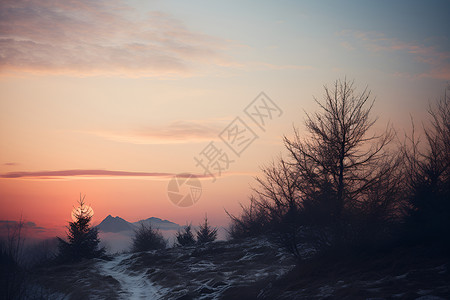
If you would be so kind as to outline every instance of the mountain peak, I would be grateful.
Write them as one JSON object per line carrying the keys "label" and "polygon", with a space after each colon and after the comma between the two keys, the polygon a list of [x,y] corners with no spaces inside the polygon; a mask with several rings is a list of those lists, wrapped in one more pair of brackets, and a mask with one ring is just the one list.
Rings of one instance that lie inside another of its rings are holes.
{"label": "mountain peak", "polygon": [[113,217],[109,214],[100,224],[96,226],[100,231],[107,232],[113,232],[130,231],[134,230],[134,225],[119,217],[120,216]]}
{"label": "mountain peak", "polygon": [[96,226],[100,231],[107,232],[113,232],[115,233],[123,231],[132,231],[141,224],[148,224],[156,228],[163,230],[168,230],[179,229],[180,227],[179,225],[173,222],[155,217],[151,217],[146,219],[143,219],[133,223],[131,223],[122,218],[118,216],[114,217],[109,214],[100,224]]}
{"label": "mountain peak", "polygon": [[140,220],[137,222],[132,223],[136,225],[144,224],[148,224],[152,226],[153,227],[163,230],[168,230],[179,229],[180,227],[179,225],[173,222],[167,220],[163,220],[159,218],[155,217],[151,217],[149,218]]}

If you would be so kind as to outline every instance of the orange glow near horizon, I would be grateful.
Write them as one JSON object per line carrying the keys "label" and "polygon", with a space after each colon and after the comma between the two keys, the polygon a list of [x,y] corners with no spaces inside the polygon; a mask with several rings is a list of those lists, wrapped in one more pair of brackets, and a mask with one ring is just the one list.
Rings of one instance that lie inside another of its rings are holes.
{"label": "orange glow near horizon", "polygon": [[[226,226],[229,220],[224,214],[224,209],[233,213],[238,213],[235,201],[227,201],[232,195],[227,189],[227,181],[236,181],[235,178],[222,178],[220,182],[212,183],[204,182],[202,200],[193,206],[186,208],[180,208],[171,203],[167,196],[167,181],[124,179],[83,179],[58,181],[50,180],[26,180],[4,179],[0,180],[0,190],[2,190],[2,203],[9,209],[2,212],[2,219],[17,220],[21,217],[26,221],[31,221],[45,227],[61,226],[71,220],[71,211],[77,204],[79,194],[86,195],[85,202],[94,209],[93,224],[97,224],[110,214],[114,216],[120,216],[128,221],[133,222],[151,217],[157,217],[175,222],[182,225],[192,222],[195,224],[200,222],[206,213],[216,226]],[[236,188],[232,193],[239,192],[246,196],[247,188],[246,184],[233,183]],[[219,198],[213,194],[218,192],[223,195]],[[246,202],[245,196],[240,199],[241,202]],[[212,194],[211,186],[215,186]]]}

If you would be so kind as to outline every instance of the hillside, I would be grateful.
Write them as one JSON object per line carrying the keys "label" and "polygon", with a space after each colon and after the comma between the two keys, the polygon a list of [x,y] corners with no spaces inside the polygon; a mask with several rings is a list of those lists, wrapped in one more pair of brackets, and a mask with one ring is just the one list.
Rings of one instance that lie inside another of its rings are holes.
{"label": "hillside", "polygon": [[197,299],[248,298],[257,295],[264,286],[280,277],[294,267],[295,261],[281,249],[267,240],[260,240],[254,239],[244,242],[216,242],[205,246],[181,248],[172,248],[159,251],[152,251],[133,254],[121,254],[113,256],[110,260],[88,260],[75,264],[41,268],[36,275],[37,282],[40,286],[44,286],[45,296],[54,299],[99,299]]}
{"label": "hillside", "polygon": [[[86,261],[76,264],[42,268],[38,272],[38,285],[46,287],[42,290],[51,299],[210,299],[422,299],[447,299],[450,294],[450,278],[448,256],[438,250],[434,251],[430,247],[399,248],[390,253],[381,253],[373,255],[351,254],[338,259],[334,256],[310,258],[296,265],[296,261],[282,249],[277,247],[267,239],[251,239],[243,241],[218,242],[199,247],[175,248],[131,254],[116,255],[109,260],[98,260]],[[311,249],[306,248],[302,250],[306,255]]]}

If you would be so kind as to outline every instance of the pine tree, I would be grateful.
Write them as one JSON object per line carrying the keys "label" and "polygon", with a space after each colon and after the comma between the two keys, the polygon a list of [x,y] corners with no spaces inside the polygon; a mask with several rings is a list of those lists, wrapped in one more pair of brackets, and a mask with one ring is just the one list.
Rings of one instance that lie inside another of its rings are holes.
{"label": "pine tree", "polygon": [[191,224],[185,226],[184,227],[182,230],[178,230],[177,235],[176,233],[177,244],[181,246],[189,246],[194,245],[196,241],[195,240],[194,236],[191,230],[192,228]]}
{"label": "pine tree", "polygon": [[197,231],[197,241],[199,244],[203,244],[208,242],[212,242],[216,240],[217,236],[217,228],[213,228],[208,224],[208,220],[206,215],[205,219],[203,224],[200,224],[199,228]]}
{"label": "pine tree", "polygon": [[99,240],[97,228],[92,228],[91,226],[92,212],[88,206],[84,203],[85,196],[81,197],[81,194],[78,202],[79,206],[74,213],[75,222],[69,222],[67,237],[67,241],[64,240],[58,237],[59,245],[59,256],[62,261],[78,261],[84,258],[90,259],[93,258],[97,258],[105,255],[105,251],[104,247],[99,247],[100,240]]}

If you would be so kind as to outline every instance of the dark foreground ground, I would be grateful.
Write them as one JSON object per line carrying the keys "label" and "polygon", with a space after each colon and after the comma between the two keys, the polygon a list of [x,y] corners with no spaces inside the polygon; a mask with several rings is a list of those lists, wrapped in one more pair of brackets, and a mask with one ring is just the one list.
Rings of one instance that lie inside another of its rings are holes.
{"label": "dark foreground ground", "polygon": [[[449,260],[446,252],[429,247],[412,247],[367,254],[350,253],[339,255],[329,254],[315,257],[298,263],[288,254],[267,240],[255,239],[245,241],[219,242],[200,247],[184,248],[176,248],[132,254],[115,255],[111,260],[84,261],[77,264],[40,268],[33,275],[35,282],[33,296],[48,299],[419,299],[423,300],[450,299],[450,285]],[[303,249],[306,254],[309,249]]]}
{"label": "dark foreground ground", "polygon": [[420,247],[397,248],[393,250],[385,250],[378,253],[349,253],[336,256],[332,254],[319,256],[307,261],[300,263],[280,280],[276,281],[268,292],[263,295],[262,299],[269,299],[273,297],[280,299],[414,299],[427,300],[450,299],[450,283],[449,260],[450,254],[444,250],[424,246]]}

